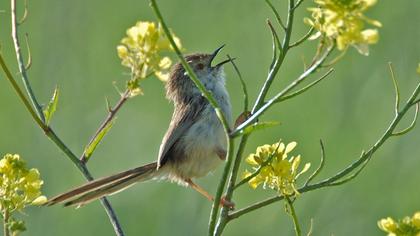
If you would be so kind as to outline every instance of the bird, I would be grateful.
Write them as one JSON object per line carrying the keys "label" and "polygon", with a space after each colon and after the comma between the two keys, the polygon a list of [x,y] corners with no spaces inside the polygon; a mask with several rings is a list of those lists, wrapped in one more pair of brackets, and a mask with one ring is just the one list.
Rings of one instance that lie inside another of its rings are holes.
{"label": "bird", "polygon": [[[99,198],[120,192],[137,183],[155,179],[162,179],[171,181],[183,186],[191,187],[211,201],[214,201],[214,197],[201,187],[192,181],[193,179],[203,177],[217,168],[226,158],[226,136],[224,128],[213,107],[189,77],[181,63],[178,62],[172,66],[170,74],[165,86],[166,96],[174,105],[174,109],[170,123],[160,145],[157,161],[92,181],[50,199],[46,202],[47,206],[64,203],[64,206],[82,206]],[[232,125],[232,111],[229,94],[225,85],[225,74],[222,66],[233,59],[227,59],[213,66],[213,61],[224,45],[209,53],[196,53],[185,56],[185,60],[193,70],[197,77],[209,92],[213,95],[230,126]],[[234,204],[222,198],[221,205],[233,208]]]}

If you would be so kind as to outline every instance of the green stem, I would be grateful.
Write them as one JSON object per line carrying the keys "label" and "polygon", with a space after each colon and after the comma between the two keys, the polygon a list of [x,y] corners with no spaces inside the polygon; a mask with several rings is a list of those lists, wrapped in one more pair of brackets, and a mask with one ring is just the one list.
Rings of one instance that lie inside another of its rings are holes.
{"label": "green stem", "polygon": [[4,236],[10,236],[9,225],[9,211],[6,209],[3,215],[3,226],[4,228],[3,233],[4,231]]}
{"label": "green stem", "polygon": [[290,199],[290,198],[286,196],[285,198],[290,210],[290,214],[293,220],[295,233],[296,236],[301,236],[301,231],[297,216],[294,208],[293,203]]}
{"label": "green stem", "polygon": [[226,183],[232,161],[234,146],[233,138],[229,136],[230,130],[229,124],[227,120],[214,97],[205,87],[197,77],[193,70],[186,61],[183,55],[180,50],[176,44],[168,27],[157,5],[155,0],[150,0],[150,4],[156,15],[171,45],[188,75],[189,77],[214,109],[223,127],[226,134],[227,142],[227,151],[226,162],[222,176],[220,180],[212,207],[209,224],[209,234],[212,235],[215,229],[217,216],[221,198],[223,191],[224,187]]}
{"label": "green stem", "polygon": [[[249,135],[244,135],[241,139],[237,153],[234,161],[234,165],[232,169],[232,172],[229,179],[228,185],[228,189],[235,184],[236,178],[232,177],[232,175],[236,177],[238,172],[244,149],[246,145]],[[218,223],[216,228],[209,233],[211,233],[215,230],[214,235],[221,235],[225,227],[228,222],[228,216],[229,210],[226,206],[222,208],[221,216]],[[227,191],[227,195],[225,196],[226,200],[230,201],[232,199],[233,195],[233,190],[231,191]],[[212,219],[214,224],[216,221],[216,219]],[[213,229],[214,225],[213,227],[210,229]],[[212,235],[214,234],[210,234],[208,235]]]}
{"label": "green stem", "polygon": [[285,88],[268,101],[254,112],[252,114],[248,119],[231,132],[231,136],[236,136],[245,128],[252,123],[259,117],[269,108],[280,100],[301,83],[310,75],[316,71],[322,64],[328,56],[332,51],[334,47],[330,47],[321,57],[321,58],[305,71],[295,80],[291,83]]}
{"label": "green stem", "polygon": [[[263,106],[265,98],[273,81],[279,70],[289,49],[289,45],[292,32],[294,13],[294,0],[289,0],[288,15],[285,30],[285,36],[282,43],[280,52],[277,59],[273,63],[266,80],[257,98],[253,108],[250,114],[253,114]],[[241,139],[240,145],[238,149],[237,154],[234,161],[234,165],[231,172],[226,192],[226,200],[230,201],[232,199],[239,168],[242,159],[242,155],[249,135],[244,135]],[[217,226],[214,233],[216,235],[221,235],[225,227],[229,220],[229,207],[223,207]],[[270,2],[266,1],[275,13],[277,12]],[[272,28],[273,36],[275,36],[275,32]],[[231,133],[231,137],[235,137],[233,133]],[[277,19],[281,22],[280,18]]]}
{"label": "green stem", "polygon": [[35,110],[37,114],[44,123],[45,120],[44,115],[42,109],[42,108],[38,102],[29,82],[26,69],[23,60],[21,52],[20,47],[18,32],[18,23],[16,15],[16,0],[11,0],[11,9],[12,31],[12,37],[16,54],[17,61],[20,73],[21,73],[22,81],[32,104],[35,108]]}
{"label": "green stem", "polygon": [[161,24],[166,36],[184,68],[190,78],[210,104],[215,110],[217,115],[221,122],[225,130],[225,131],[229,131],[229,125],[215,98],[213,96],[205,87],[202,82],[198,79],[196,75],[190,66],[185,59],[183,55],[180,50],[176,44],[170,31],[156,3],[156,0],[150,0],[150,4],[156,15],[158,19]]}
{"label": "green stem", "polygon": [[[365,163],[389,138],[393,137],[393,132],[401,120],[407,113],[410,108],[411,108],[413,103],[420,93],[420,82],[414,90],[412,94],[403,108],[396,115],[389,126],[384,133],[373,146],[358,159],[348,166],[333,176],[314,184],[307,185],[297,190],[299,193],[303,194],[303,193],[327,187],[334,186],[335,182],[341,179]],[[229,214],[229,220],[235,219],[243,215],[273,203],[284,199],[284,196],[275,196],[259,202],[253,204],[242,209],[236,211]]]}
{"label": "green stem", "polygon": [[[30,104],[30,103],[16,82],[7,66],[1,53],[0,54],[0,65],[4,72],[7,80],[11,83],[14,90],[24,104],[24,105],[31,115],[31,116],[38,125],[51,140],[56,144],[59,149],[63,151],[66,155],[83,174],[86,179],[90,181],[94,179],[93,178],[84,163],[80,162],[76,155],[72,152],[56,134],[50,127],[43,123],[43,122],[37,115]],[[117,236],[123,236],[124,234],[121,227],[117,217],[113,209],[107,199],[103,198],[101,202],[104,207]]]}
{"label": "green stem", "polygon": [[[127,89],[121,96],[119,100],[114,107],[110,109],[107,116],[101,124],[86,146],[87,147],[89,147],[94,141],[97,137],[102,131],[104,129],[109,125],[109,123],[113,121],[113,119],[117,113],[127,100],[128,100],[130,91]],[[83,153],[79,159],[82,163],[87,163],[88,159],[86,153],[87,148],[85,148]]]}
{"label": "green stem", "polygon": [[258,96],[254,106],[252,110],[252,114],[256,111],[264,104],[264,100],[272,83],[280,68],[284,60],[288,50],[292,31],[294,12],[293,7],[294,9],[294,0],[289,0],[288,16],[287,19],[285,36],[283,40],[281,50],[278,57],[269,73],[267,78]]}
{"label": "green stem", "polygon": [[23,103],[26,108],[30,113],[30,114],[35,121],[44,131],[45,132],[48,128],[43,122],[37,115],[37,114],[33,109],[28,100],[17,84],[13,77],[13,76],[5,63],[4,59],[1,53],[0,54],[0,65],[6,76],[6,78],[12,85],[15,91]]}

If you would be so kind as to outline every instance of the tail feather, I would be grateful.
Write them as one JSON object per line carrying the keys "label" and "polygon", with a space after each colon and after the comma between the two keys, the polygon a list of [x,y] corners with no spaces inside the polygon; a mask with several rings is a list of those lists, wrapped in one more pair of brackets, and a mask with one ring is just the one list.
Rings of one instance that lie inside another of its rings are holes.
{"label": "tail feather", "polygon": [[101,197],[113,194],[123,190],[138,182],[146,181],[160,175],[162,169],[157,170],[157,164],[158,163],[154,162],[149,164],[126,171],[107,177],[102,178],[85,184],[81,186],[52,198],[45,205],[49,206],[64,202],[65,202],[64,206],[70,206],[77,205],[81,206]]}

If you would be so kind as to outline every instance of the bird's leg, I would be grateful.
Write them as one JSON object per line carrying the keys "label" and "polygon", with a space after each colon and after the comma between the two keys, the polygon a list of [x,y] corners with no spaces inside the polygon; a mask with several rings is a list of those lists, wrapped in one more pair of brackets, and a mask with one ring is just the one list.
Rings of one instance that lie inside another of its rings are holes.
{"label": "bird's leg", "polygon": [[[198,185],[194,183],[191,179],[185,179],[186,183],[188,183],[188,185],[201,194],[208,199],[208,200],[213,202],[214,201],[214,197],[209,194],[208,192]],[[223,196],[220,202],[220,205],[226,207],[227,207],[230,209],[234,209],[234,203],[231,202],[226,200],[225,199]]]}

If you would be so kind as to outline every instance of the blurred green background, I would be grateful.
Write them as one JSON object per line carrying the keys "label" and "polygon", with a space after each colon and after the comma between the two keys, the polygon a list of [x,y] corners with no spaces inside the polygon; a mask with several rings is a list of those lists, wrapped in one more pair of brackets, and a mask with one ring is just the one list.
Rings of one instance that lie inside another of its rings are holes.
{"label": "blurred green background", "polygon": [[[319,138],[326,143],[327,163],[321,177],[328,177],[347,165],[378,139],[393,117],[393,90],[387,67],[389,61],[393,61],[404,100],[420,79],[414,72],[420,57],[420,1],[380,1],[366,15],[383,23],[378,44],[371,47],[371,56],[360,56],[353,48],[337,66],[333,75],[312,90],[297,98],[275,106],[261,120],[279,120],[283,125],[253,134],[245,153],[252,152],[258,145],[275,142],[280,138],[287,142],[296,140],[299,144],[295,153],[302,154],[303,160],[317,165],[319,161]],[[21,27],[22,40],[24,31],[29,33],[33,62],[29,75],[36,94],[43,103],[48,101],[56,84],[61,90],[58,109],[51,124],[58,134],[73,151],[80,155],[84,146],[106,114],[104,96],[114,102],[119,98],[112,81],[122,88],[128,76],[116,54],[116,46],[125,34],[125,30],[139,20],[156,20],[146,1],[86,1],[82,0],[64,1],[30,1],[28,21]],[[377,219],[390,215],[399,218],[420,209],[419,169],[420,163],[419,147],[420,131],[419,127],[403,137],[391,139],[377,154],[358,178],[346,185],[321,190],[302,195],[295,204],[304,233],[308,230],[313,218],[313,235],[383,235],[376,226]],[[253,101],[265,78],[271,55],[271,37],[264,20],[273,16],[263,1],[247,0],[236,1],[210,0],[163,0],[158,2],[170,26],[182,40],[187,52],[210,52],[223,43],[227,45],[223,52],[238,58],[237,62],[247,83]],[[156,79],[149,79],[142,84],[146,94],[129,101],[118,115],[118,120],[109,134],[103,141],[89,163],[93,176],[100,177],[149,162],[156,159],[160,142],[171,117],[172,105],[165,100],[163,84]],[[192,190],[164,182],[149,182],[141,184],[110,198],[127,235],[206,235],[211,203]],[[1,73],[0,80],[0,153],[18,153],[33,167],[39,168],[45,182],[44,193],[50,197],[86,181],[75,167],[35,124]],[[77,210],[58,206],[46,208],[31,207],[20,217],[27,222],[28,232],[23,235],[113,235],[112,227],[98,201]],[[284,211],[284,203],[280,202],[238,218],[226,227],[225,235],[293,235],[291,220]],[[273,86],[270,96],[294,79],[302,70],[302,57],[311,58],[316,43],[310,42],[290,53]],[[0,5],[0,40],[8,65],[17,72],[10,35],[10,22],[9,1],[1,0]],[[237,209],[273,195],[272,191],[252,190],[245,186],[234,195]],[[242,102],[238,79],[230,66],[226,66],[227,82],[236,116],[240,113]],[[304,34],[307,28],[301,19],[309,13],[304,9],[314,3],[306,1],[296,15],[294,40]],[[197,182],[214,194],[222,168]],[[284,1],[276,0],[275,4],[282,13],[286,11]],[[18,1],[21,14],[24,1]],[[411,114],[403,124],[410,123]]]}

